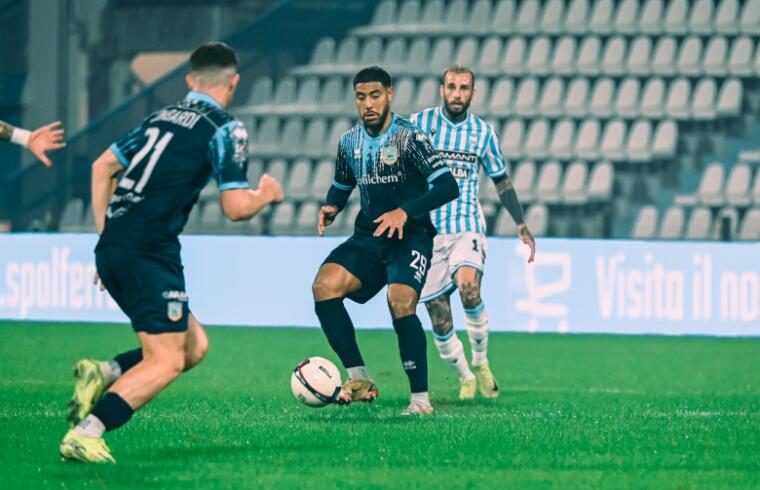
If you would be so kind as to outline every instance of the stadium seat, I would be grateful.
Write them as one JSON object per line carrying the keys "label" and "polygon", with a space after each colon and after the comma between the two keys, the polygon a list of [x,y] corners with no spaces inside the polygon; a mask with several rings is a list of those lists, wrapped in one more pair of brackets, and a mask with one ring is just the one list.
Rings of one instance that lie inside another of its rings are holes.
{"label": "stadium seat", "polygon": [[334,65],[329,65],[325,66],[325,72],[330,73],[337,69],[347,72],[352,71],[355,65],[360,61],[359,42],[358,38],[354,37],[349,37],[342,40],[338,47]]}
{"label": "stadium seat", "polygon": [[[417,24],[417,28],[414,32],[434,32],[439,31],[444,24],[445,10],[445,6],[443,0],[428,0],[424,2],[422,13],[420,20]],[[450,31],[453,32],[458,32],[457,25],[452,25]],[[459,22],[457,22],[459,28],[461,29],[461,22],[464,17],[460,17]]]}
{"label": "stadium seat", "polygon": [[702,40],[698,37],[692,36],[687,38],[682,42],[680,51],[678,57],[677,66],[677,70],[680,75],[696,76],[702,74]]}
{"label": "stadium seat", "polygon": [[712,221],[712,213],[709,208],[699,207],[691,211],[686,227],[684,238],[688,240],[707,240],[710,236]]}
{"label": "stadium seat", "polygon": [[620,76],[625,73],[625,60],[626,44],[625,39],[621,36],[616,36],[609,39],[606,44],[602,59],[601,68],[603,74]]}
{"label": "stadium seat", "polygon": [[588,195],[586,185],[586,181],[588,169],[585,162],[577,161],[570,164],[567,169],[562,187],[562,202],[569,205],[582,205],[586,203],[588,199]]}
{"label": "stadium seat", "polygon": [[268,116],[262,122],[255,137],[255,141],[253,144],[253,149],[257,155],[262,156],[270,155],[276,152],[278,148],[278,144],[280,140],[279,119],[275,116]]}
{"label": "stadium seat", "polygon": [[725,170],[722,164],[716,162],[708,165],[703,172],[699,186],[696,193],[699,200],[702,204],[709,206],[719,206],[723,204],[723,194]]}
{"label": "stadium seat", "polygon": [[224,218],[220,203],[217,201],[208,201],[203,207],[200,216],[199,227],[206,233],[212,233],[221,231],[221,230],[224,225]]}
{"label": "stadium seat", "polygon": [[500,140],[502,153],[504,157],[513,159],[522,157],[522,145],[524,130],[524,122],[520,119],[512,119],[507,122],[502,130],[502,134]]}
{"label": "stadium seat", "polygon": [[448,37],[444,37],[437,40],[433,46],[431,58],[430,62],[425,65],[429,68],[426,69],[425,73],[439,74],[447,67],[451,64],[454,52],[454,42],[452,38]]}
{"label": "stadium seat", "polygon": [[526,67],[527,70],[531,75],[538,76],[546,75],[549,71],[549,66],[551,46],[551,42],[549,38],[545,36],[541,36],[533,39],[529,51]]}
{"label": "stadium seat", "polygon": [[338,76],[327,78],[323,86],[319,104],[319,112],[324,115],[329,115],[340,114],[342,108],[345,104],[345,99],[348,98],[348,94],[344,92],[345,86],[343,78]]}
{"label": "stadium seat", "polygon": [[603,158],[614,161],[620,161],[625,159],[626,123],[622,120],[616,119],[607,122],[601,141],[600,150]]}
{"label": "stadium seat", "polygon": [[430,68],[430,39],[426,36],[417,36],[411,43],[405,65],[403,71],[409,74],[427,74]]}
{"label": "stadium seat", "polygon": [[473,63],[477,56],[479,46],[476,38],[472,37],[468,37],[461,40],[458,45],[456,53],[454,57],[454,63],[461,64],[467,66],[472,66]]}
{"label": "stadium seat", "polygon": [[406,59],[406,49],[407,47],[405,38],[399,37],[393,37],[387,41],[382,58],[382,66],[384,67],[392,73],[404,70]]}
{"label": "stadium seat", "polygon": [[399,31],[414,31],[420,23],[422,15],[421,8],[421,4],[419,0],[405,0],[400,5],[399,11],[395,26],[389,24],[388,28],[391,29],[394,27]]}
{"label": "stadium seat", "polygon": [[654,141],[652,145],[652,153],[654,158],[666,159],[674,157],[676,153],[678,131],[678,127],[674,120],[666,120],[659,123],[655,131]]}
{"label": "stadium seat", "polygon": [[251,90],[251,93],[247,102],[247,106],[254,106],[247,108],[255,110],[258,106],[259,107],[268,105],[272,100],[272,89],[273,83],[271,77],[264,76],[256,79]]}
{"label": "stadium seat", "polygon": [[562,111],[561,103],[562,103],[564,92],[564,83],[562,79],[558,77],[555,77],[548,80],[544,83],[538,107],[538,112],[545,117],[557,117],[561,115]]}
{"label": "stadium seat", "polygon": [[500,78],[495,83],[491,92],[491,97],[489,105],[489,111],[491,115],[504,117],[512,114],[513,98],[513,81],[509,78]]}
{"label": "stadium seat", "polygon": [[714,79],[710,78],[706,78],[699,81],[694,91],[691,110],[692,118],[696,120],[711,120],[716,118],[716,106],[715,102],[716,98],[717,86]]}
{"label": "stadium seat", "polygon": [[278,158],[269,162],[267,166],[266,173],[275,178],[278,182],[285,183],[287,180],[288,170],[288,166],[287,162],[283,159]]}
{"label": "stadium seat", "polygon": [[740,17],[740,24],[741,32],[746,35],[760,35],[760,0],[746,0],[743,7]]}
{"label": "stadium seat", "polygon": [[753,182],[752,189],[752,197],[755,205],[760,205],[760,171],[757,171]]}
{"label": "stadium seat", "polygon": [[449,5],[446,11],[444,21],[438,28],[439,31],[454,32],[466,32],[468,28],[468,15],[470,11],[467,0],[452,0]]}
{"label": "stadium seat", "polygon": [[537,199],[542,202],[550,204],[554,204],[559,202],[561,197],[560,188],[562,177],[562,168],[559,162],[555,161],[549,161],[540,167],[536,189]]}
{"label": "stadium seat", "polygon": [[574,37],[567,36],[559,39],[555,46],[550,68],[551,73],[558,75],[572,75],[575,71],[575,63],[576,41]]}
{"label": "stadium seat", "polygon": [[656,44],[654,55],[651,66],[652,72],[657,75],[666,76],[673,76],[676,72],[676,51],[677,45],[675,39],[672,37],[661,37]]}
{"label": "stadium seat", "polygon": [[740,80],[735,78],[731,78],[724,81],[718,97],[717,112],[719,117],[736,117],[740,116],[742,112],[743,90],[743,86]]}
{"label": "stadium seat", "polygon": [[334,161],[330,160],[322,160],[317,165],[313,174],[312,183],[310,190],[311,192],[310,196],[315,199],[322,200],[326,197],[327,192],[332,183],[334,171]]}
{"label": "stadium seat", "polygon": [[514,173],[512,181],[516,192],[521,202],[526,203],[531,202],[535,200],[534,183],[536,172],[536,165],[531,161],[522,161],[517,166]]}
{"label": "stadium seat", "polygon": [[556,122],[552,135],[551,142],[549,146],[549,153],[552,158],[567,160],[571,159],[573,155],[573,148],[575,129],[575,123],[570,119],[564,119]]}
{"label": "stadium seat", "polygon": [[713,33],[714,4],[712,0],[697,0],[692,6],[689,21],[689,31],[693,34],[709,35]]}
{"label": "stadium seat", "polygon": [[405,117],[417,110],[413,105],[416,101],[414,98],[416,94],[416,90],[414,80],[410,78],[403,78],[396,83],[395,84],[395,95],[393,103],[394,112],[402,115]]}
{"label": "stadium seat", "polygon": [[598,148],[599,144],[600,124],[598,120],[594,119],[586,119],[581,124],[577,132],[578,136],[576,140],[575,151],[575,156],[581,159],[588,160],[596,160],[599,155]]}
{"label": "stadium seat", "polygon": [[635,239],[650,239],[654,238],[657,229],[658,211],[657,207],[650,205],[640,208],[634,223],[630,238]]}
{"label": "stadium seat", "polygon": [[313,201],[302,203],[299,210],[295,222],[293,232],[296,235],[313,235],[316,233],[317,223],[317,219],[319,211],[319,205]]}
{"label": "stadium seat", "polygon": [[532,234],[536,237],[541,237],[546,235],[548,231],[550,218],[548,209],[543,203],[537,203],[530,206],[526,212],[525,217],[525,221]]}
{"label": "stadium seat", "polygon": [[[480,116],[488,116],[490,113],[489,101],[490,93],[490,83],[482,78],[476,78],[475,85],[475,92],[472,101],[471,112]],[[437,90],[434,94],[438,95]]]}
{"label": "stadium seat", "polygon": [[[220,193],[217,182],[213,179],[210,179],[200,192],[199,197],[199,201],[202,202],[210,201],[219,199]],[[248,182],[255,186],[258,180],[248,180]],[[250,169],[250,163],[249,166]]]}
{"label": "stadium seat", "polygon": [[750,166],[745,163],[738,163],[732,167],[727,179],[724,193],[725,197],[725,202],[730,205],[744,207],[748,207],[751,203],[750,187],[752,179],[752,172]]}
{"label": "stadium seat", "polygon": [[688,29],[687,18],[689,7],[687,0],[671,0],[670,2],[666,2],[668,6],[665,16],[665,32],[671,35],[685,35]]}
{"label": "stadium seat", "polygon": [[538,100],[538,94],[539,84],[536,78],[524,78],[517,88],[517,94],[515,98],[514,109],[515,113],[519,116],[526,117],[533,117],[536,113],[536,108]]}
{"label": "stadium seat", "polygon": [[760,240],[760,208],[752,208],[746,212],[742,221],[737,237],[738,240],[747,241],[756,241]]}
{"label": "stadium seat", "polygon": [[502,41],[500,37],[495,36],[491,36],[484,41],[480,53],[479,61],[475,66],[476,73],[479,75],[496,75],[500,73],[500,68],[502,45]]}
{"label": "stadium seat", "polygon": [[269,112],[281,113],[290,111],[297,96],[297,83],[294,77],[289,76],[280,80],[277,84],[274,95],[273,104],[268,109]]}
{"label": "stadium seat", "polygon": [[562,22],[564,14],[564,0],[548,0],[545,5],[543,12],[539,30],[544,33],[556,35],[562,32]]}
{"label": "stadium seat", "polygon": [[319,40],[315,46],[308,64],[303,67],[307,73],[309,68],[314,68],[323,67],[326,65],[332,65],[335,61],[336,56],[335,52],[336,46],[335,40],[331,37],[324,37]]}
{"label": "stadium seat", "polygon": [[716,213],[711,227],[712,231],[710,239],[715,240],[722,240],[723,236],[723,230],[726,226],[725,222],[728,222],[727,237],[732,240],[736,239],[739,222],[739,214],[736,208],[726,207],[721,209]]}
{"label": "stadium seat", "polygon": [[750,77],[753,73],[752,62],[753,46],[753,42],[751,38],[744,36],[735,40],[732,46],[728,63],[728,72],[733,76]]}
{"label": "stadium seat", "polygon": [[680,78],[672,82],[669,89],[666,105],[666,111],[668,116],[679,120],[684,120],[689,118],[690,114],[691,86],[689,82],[686,78]]}
{"label": "stadium seat", "polygon": [[628,160],[632,162],[647,162],[651,160],[652,156],[651,138],[652,136],[652,125],[650,121],[646,120],[638,120],[633,125],[630,130],[626,147],[626,155]]}
{"label": "stadium seat", "polygon": [[495,5],[493,16],[491,31],[497,34],[512,34],[515,15],[515,0],[499,0]]}
{"label": "stadium seat", "polygon": [[590,84],[587,78],[576,78],[571,81],[567,90],[563,108],[566,115],[578,118],[586,116],[588,114],[587,103],[590,87],[589,89]]}
{"label": "stadium seat", "polygon": [[522,0],[519,4],[519,9],[514,26],[516,32],[523,34],[534,34],[538,31],[539,21],[539,15],[541,8],[541,4],[539,0]]}
{"label": "stadium seat", "polygon": [[257,187],[260,178],[264,172],[264,163],[259,159],[253,159],[249,161],[246,177],[247,180],[252,186]]}
{"label": "stadium seat", "polygon": [[273,212],[270,222],[270,233],[275,236],[292,234],[294,224],[295,206],[293,202],[287,200],[275,206]]}
{"label": "stadium seat", "polygon": [[703,70],[705,74],[713,76],[724,76],[727,70],[726,61],[727,63],[728,43],[724,37],[712,37],[706,46],[703,62]]}
{"label": "stadium seat", "polygon": [[639,28],[642,33],[658,35],[663,32],[663,0],[646,0],[641,9],[641,16],[639,22]]}
{"label": "stadium seat", "polygon": [[353,75],[353,73],[366,66],[375,65],[380,65],[383,55],[383,44],[382,40],[379,36],[375,36],[365,39],[362,44],[359,58],[354,60],[352,64],[345,66],[350,67],[350,74]]}
{"label": "stadium seat", "polygon": [[631,75],[646,76],[650,75],[650,58],[652,50],[652,43],[649,37],[643,36],[639,36],[633,40],[628,55],[625,70]]}
{"label": "stadium seat", "polygon": [[62,232],[77,232],[81,230],[83,225],[85,208],[83,200],[78,198],[75,198],[68,201],[64,207],[63,211],[60,216],[58,229]]}
{"label": "stadium seat", "polygon": [[526,41],[524,37],[514,36],[509,38],[504,51],[504,57],[501,64],[502,73],[505,73],[514,76],[522,75],[524,72],[524,64],[526,49]]}
{"label": "stadium seat", "polygon": [[612,30],[614,25],[613,20],[613,13],[614,5],[612,0],[596,0],[591,14],[591,18],[589,26],[590,31],[597,34],[609,34]]}
{"label": "stadium seat", "polygon": [[310,160],[300,159],[293,164],[289,174],[289,178],[285,186],[285,194],[291,199],[299,200],[310,197],[311,177],[311,164]]}
{"label": "stadium seat", "polygon": [[569,33],[578,35],[588,33],[589,0],[571,0],[571,1],[567,9],[564,21],[564,30]]}
{"label": "stadium seat", "polygon": [[739,24],[737,20],[737,16],[739,12],[739,4],[738,0],[721,0],[716,12],[715,19],[715,23],[714,27],[716,32],[725,35],[736,35],[739,31]]}
{"label": "stadium seat", "polygon": [[611,162],[605,161],[595,163],[588,180],[588,200],[591,202],[609,202],[612,198],[613,189],[615,176],[614,167]]}
{"label": "stadium seat", "polygon": [[282,135],[278,145],[278,153],[287,156],[294,156],[299,155],[303,152],[304,130],[303,120],[298,117],[291,117],[285,120],[282,132]]}
{"label": "stadium seat", "polygon": [[494,236],[517,236],[517,226],[509,213],[505,210],[501,210],[498,214],[498,217],[494,225],[493,232]]}
{"label": "stadium seat", "polygon": [[666,210],[659,229],[658,238],[661,239],[671,240],[680,239],[682,236],[685,218],[685,213],[683,208],[678,206],[672,206]]}
{"label": "stadium seat", "polygon": [[638,22],[639,0],[622,0],[618,6],[615,16],[615,32],[622,34],[634,34],[639,30]]}
{"label": "stadium seat", "polygon": [[493,202],[498,203],[499,199],[498,194],[491,178],[488,177],[482,167],[478,177],[479,181],[479,198],[481,202],[486,203]]}
{"label": "stadium seat", "polygon": [[433,78],[426,78],[421,82],[417,91],[417,98],[412,111],[421,110],[438,105],[440,80]]}
{"label": "stadium seat", "polygon": [[523,154],[530,158],[541,160],[547,156],[547,151],[550,128],[549,122],[544,119],[539,119],[533,121],[529,127],[525,141],[523,150]]}
{"label": "stadium seat", "polygon": [[473,34],[488,32],[491,24],[492,4],[491,0],[476,0],[470,12],[467,24],[466,31]]}
{"label": "stadium seat", "polygon": [[360,34],[364,34],[382,32],[387,29],[389,29],[397,22],[397,5],[395,0],[382,0],[375,10],[369,25],[355,29],[353,33]]}
{"label": "stadium seat", "polygon": [[[324,147],[326,150],[325,156],[336,157],[338,143],[342,135],[350,129],[352,125],[348,119],[336,119],[331,125],[328,138]],[[332,148],[329,146],[332,145]]]}
{"label": "stadium seat", "polygon": [[626,78],[619,86],[618,92],[616,98],[614,111],[619,117],[628,118],[634,118],[639,116],[639,104],[640,84],[638,80],[634,78]]}
{"label": "stadium seat", "polygon": [[298,97],[295,105],[290,111],[300,114],[317,112],[320,108],[318,104],[320,97],[320,82],[319,78],[313,76],[301,80],[298,90]]}
{"label": "stadium seat", "polygon": [[594,86],[591,96],[589,106],[589,112],[594,116],[602,118],[610,117],[613,112],[613,99],[615,87],[614,81],[610,77],[605,77],[597,80]]}
{"label": "stadium seat", "polygon": [[584,38],[580,46],[576,68],[579,74],[594,76],[599,73],[599,63],[601,47],[601,42],[599,38],[595,36],[590,36]]}
{"label": "stadium seat", "polygon": [[646,117],[656,119],[661,118],[664,114],[664,104],[666,88],[665,83],[661,78],[650,78],[644,88],[641,106],[641,114]]}

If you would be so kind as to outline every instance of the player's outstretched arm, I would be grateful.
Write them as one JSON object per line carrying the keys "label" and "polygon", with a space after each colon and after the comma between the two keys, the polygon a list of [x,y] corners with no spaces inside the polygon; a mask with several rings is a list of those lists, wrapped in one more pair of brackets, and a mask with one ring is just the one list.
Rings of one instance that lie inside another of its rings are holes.
{"label": "player's outstretched arm", "polygon": [[92,210],[96,226],[97,233],[101,234],[105,226],[106,212],[109,202],[116,188],[116,176],[118,172],[124,168],[112,150],[108,149],[92,164],[91,187],[91,196]]}
{"label": "player's outstretched arm", "polygon": [[267,174],[261,176],[259,183],[259,188],[255,190],[249,189],[231,189],[222,191],[220,196],[222,209],[226,217],[232,221],[240,221],[249,219],[256,215],[269,204],[281,202],[284,198],[284,192],[282,187],[276,179]]}
{"label": "player's outstretched arm", "polygon": [[529,263],[533,261],[535,256],[535,241],[524,220],[522,208],[515,190],[508,176],[504,175],[493,179],[497,189],[497,193],[503,206],[506,208],[517,225],[519,236],[523,242],[529,246],[531,252],[528,261]]}
{"label": "player's outstretched arm", "polygon": [[45,153],[56,150],[66,147],[63,141],[64,135],[64,131],[61,127],[61,122],[57,121],[39,128],[33,131],[13,127],[12,125],[0,120],[0,141],[8,141],[17,144],[26,148],[48,168],[52,167],[52,163]]}

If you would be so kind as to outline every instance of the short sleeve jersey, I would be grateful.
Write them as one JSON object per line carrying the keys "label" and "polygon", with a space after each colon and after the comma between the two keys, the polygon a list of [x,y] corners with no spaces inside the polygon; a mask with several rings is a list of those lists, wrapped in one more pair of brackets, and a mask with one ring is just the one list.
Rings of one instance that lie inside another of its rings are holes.
{"label": "short sleeve jersey", "polygon": [[[423,134],[408,120],[393,114],[390,126],[381,134],[373,137],[368,134],[363,124],[359,124],[342,135],[339,145],[333,186],[343,190],[352,190],[355,186],[359,187],[361,207],[356,223],[357,231],[374,231],[377,225],[372,222],[382,214],[395,209],[427,192],[432,181],[442,174],[451,172]],[[409,216],[405,229],[411,232],[424,230],[435,236],[435,230],[427,213],[417,216]]]}
{"label": "short sleeve jersey", "polygon": [[492,125],[471,113],[462,121],[456,124],[448,120],[443,113],[443,106],[438,106],[412,115],[411,120],[421,131],[425,133],[444,161],[450,168],[459,185],[460,197],[431,212],[431,218],[438,231],[443,234],[451,234],[465,232],[485,233],[486,229],[485,222],[479,200],[479,171],[482,167],[486,175],[493,178],[506,175],[505,163],[500,150],[499,142]]}
{"label": "short sleeve jersey", "polygon": [[109,245],[151,251],[167,248],[179,250],[178,238],[202,189],[213,175],[220,191],[249,187],[246,176],[248,161],[248,135],[242,122],[230,115],[209,95],[191,91],[184,100],[164,108],[146,118],[143,123],[110,146],[111,150],[125,168],[108,206],[105,227],[97,247]]}

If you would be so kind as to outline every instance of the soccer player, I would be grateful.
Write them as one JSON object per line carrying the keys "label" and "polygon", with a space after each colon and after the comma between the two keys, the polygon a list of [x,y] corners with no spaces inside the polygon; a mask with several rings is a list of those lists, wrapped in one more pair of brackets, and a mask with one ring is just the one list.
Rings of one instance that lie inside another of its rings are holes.
{"label": "soccer player", "polygon": [[[506,172],[497,137],[492,126],[468,111],[474,92],[474,73],[464,66],[454,65],[442,74],[440,90],[443,104],[412,115],[411,119],[428,137],[457,180],[460,192],[459,198],[432,212],[431,216],[439,234],[435,237],[434,253],[428,279],[421,294],[430,315],[434,331],[434,341],[442,359],[452,365],[460,379],[460,399],[474,399],[478,383],[482,396],[495,399],[499,393],[498,384],[490,368],[487,355],[489,326],[488,315],[481,297],[480,288],[487,248],[485,233],[485,222],[478,198],[480,166],[493,179],[501,202],[517,224],[519,237],[530,247],[529,263],[534,260],[535,242],[523,219],[522,209],[514,188]],[[457,288],[465,311],[465,324],[471,347],[473,372],[468,365],[462,343],[454,331],[449,297]]]}
{"label": "soccer player", "polygon": [[429,414],[433,411],[428,394],[428,379],[425,335],[416,311],[419,294],[425,281],[431,256],[435,229],[430,221],[429,212],[458,196],[458,187],[449,170],[424,136],[407,120],[391,112],[390,106],[393,96],[391,77],[383,68],[373,66],[361,70],[354,76],[355,102],[362,122],[342,135],[339,142],[334,179],[318,217],[318,229],[320,236],[344,207],[354,187],[359,186],[361,207],[355,223],[354,234],[330,253],[320,268],[312,286],[316,313],[329,343],[347,370],[349,377],[337,397],[337,403],[375,400],[378,391],[367,370],[356,341],[354,327],[344,305],[344,297],[364,304],[388,284],[387,299],[398,341],[402,364],[410,383],[411,401],[403,415]]}
{"label": "soccer player", "polygon": [[63,141],[64,135],[64,131],[61,127],[61,122],[57,121],[39,128],[33,131],[15,127],[1,120],[0,121],[0,141],[8,141],[21,146],[27,149],[48,168],[52,167],[52,162],[45,153],[56,150],[66,147]]}
{"label": "soccer player", "polygon": [[[108,363],[82,359],[74,368],[77,380],[68,418],[75,426],[65,435],[59,451],[65,459],[97,463],[114,461],[102,435],[124,425],[134,413],[169,385],[182,373],[199,364],[207,354],[208,340],[203,328],[190,310],[186,292],[178,237],[201,190],[212,175],[217,180],[223,213],[233,221],[249,219],[269,204],[284,199],[280,183],[268,175],[261,176],[258,190],[251,190],[247,181],[248,149],[247,133],[242,123],[225,111],[232,99],[239,80],[237,54],[224,43],[208,43],[197,47],[190,57],[191,73],[186,77],[190,90],[185,99],[148,116],[138,127],[117,141],[97,159],[92,168],[92,206],[100,238],[95,250],[97,271],[101,282],[130,320],[139,338],[141,349],[123,353]],[[114,178],[121,170],[123,174],[118,182]]]}

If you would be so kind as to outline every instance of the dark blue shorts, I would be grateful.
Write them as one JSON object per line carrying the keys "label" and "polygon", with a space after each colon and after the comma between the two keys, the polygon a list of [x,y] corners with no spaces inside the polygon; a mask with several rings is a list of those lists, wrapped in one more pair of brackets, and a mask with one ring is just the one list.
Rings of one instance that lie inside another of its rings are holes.
{"label": "dark blue shorts", "polygon": [[96,267],[101,280],[108,292],[131,321],[134,330],[138,332],[154,333],[183,332],[188,329],[189,305],[185,287],[183,268],[179,254],[154,254],[113,247],[106,247],[96,250]]}
{"label": "dark blue shorts", "polygon": [[356,233],[330,253],[323,263],[335,263],[344,267],[361,281],[362,289],[348,295],[348,298],[360,303],[365,303],[373,297],[387,284],[403,284],[412,287],[419,295],[424,285],[431,260],[433,247],[433,238],[425,233],[406,235],[403,240],[375,237],[365,233]]}

